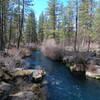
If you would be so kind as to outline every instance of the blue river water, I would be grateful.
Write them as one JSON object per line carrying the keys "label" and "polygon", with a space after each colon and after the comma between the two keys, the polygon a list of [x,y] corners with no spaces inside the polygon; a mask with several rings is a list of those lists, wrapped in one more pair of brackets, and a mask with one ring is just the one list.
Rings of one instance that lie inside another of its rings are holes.
{"label": "blue river water", "polygon": [[48,87],[48,95],[47,100],[100,100],[100,82],[99,80],[95,80],[89,79],[90,80],[84,79],[79,79],[75,78],[65,66],[65,65],[59,62],[55,61],[53,61],[49,59],[46,57],[44,57],[42,53],[38,50],[34,52],[33,52],[32,56],[28,58],[26,58],[26,62],[28,62],[29,63],[27,67],[27,68],[31,68],[34,69],[36,65],[37,66],[40,66],[38,65],[42,66],[42,67],[46,72],[46,76],[45,78],[48,82],[47,89]]}

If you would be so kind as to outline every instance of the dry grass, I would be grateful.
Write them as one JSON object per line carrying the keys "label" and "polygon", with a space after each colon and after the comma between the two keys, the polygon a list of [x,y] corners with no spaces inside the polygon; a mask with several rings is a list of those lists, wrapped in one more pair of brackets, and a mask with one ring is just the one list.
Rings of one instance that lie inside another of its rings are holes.
{"label": "dry grass", "polygon": [[31,45],[29,46],[28,46],[21,48],[18,49],[14,48],[9,49],[5,49],[5,51],[1,52],[0,53],[0,67],[5,67],[10,71],[12,71],[17,67],[21,66],[21,59],[22,59],[26,57],[31,56],[32,52],[32,51],[36,49],[36,46],[34,45],[35,46]]}
{"label": "dry grass", "polygon": [[20,62],[21,58],[16,54],[14,56],[10,55],[8,56],[7,54],[6,58],[4,55],[3,57],[1,53],[0,58],[0,62],[1,66],[0,67],[6,67],[7,70],[12,71],[17,67],[20,66]]}
{"label": "dry grass", "polygon": [[54,39],[48,39],[50,40],[46,40],[42,43],[41,50],[43,54],[53,60],[60,60],[62,57],[62,48],[59,47]]}

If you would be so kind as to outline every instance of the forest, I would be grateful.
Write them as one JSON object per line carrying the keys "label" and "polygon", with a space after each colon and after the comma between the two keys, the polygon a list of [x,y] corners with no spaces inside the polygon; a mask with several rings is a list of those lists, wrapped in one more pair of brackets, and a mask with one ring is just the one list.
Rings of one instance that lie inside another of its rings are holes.
{"label": "forest", "polygon": [[[38,17],[35,10],[40,8],[33,9],[36,4],[35,2],[40,0],[0,0],[0,100],[66,100],[68,96],[68,100],[95,100],[95,98],[98,97],[96,100],[100,100],[100,96],[98,91],[97,91],[95,86],[98,86],[98,90],[100,90],[100,85],[98,84],[100,79],[100,1],[98,0],[44,0],[41,2],[47,2],[47,6],[44,11],[41,11],[41,13]],[[77,94],[72,94],[76,91],[82,96],[78,97],[77,98]],[[47,85],[48,89],[44,89]],[[93,89],[93,96],[92,93],[91,88]],[[88,98],[88,95],[91,95],[91,97]],[[68,83],[69,87],[65,85]],[[85,96],[83,95],[86,90]],[[61,90],[57,89],[61,87]],[[85,91],[82,90],[84,87]],[[85,86],[83,84],[86,82]],[[79,87],[79,90],[76,88]],[[82,84],[79,82],[83,82]],[[48,67],[51,66],[51,68]],[[66,80],[67,77],[67,82]],[[87,89],[88,86],[88,91]],[[49,97],[48,95],[49,92]]]}
{"label": "forest", "polygon": [[35,16],[34,10],[32,7],[34,6],[34,2],[31,0],[1,0],[0,3],[0,49],[2,50],[6,47],[12,45],[10,44],[16,45],[17,48],[19,48],[20,44],[23,43],[41,43],[44,39],[53,38],[54,38],[60,41],[63,40],[65,40],[70,43],[74,43],[74,49],[76,49],[76,44],[83,46],[87,44],[88,45],[87,49],[89,49],[92,42],[99,42],[100,40],[99,41],[100,33],[99,35],[100,29],[100,5],[99,1],[93,0],[71,0],[67,1],[67,5],[65,7],[63,3],[56,0],[49,0],[48,3],[48,8],[44,11],[46,12],[42,12],[38,20]]}

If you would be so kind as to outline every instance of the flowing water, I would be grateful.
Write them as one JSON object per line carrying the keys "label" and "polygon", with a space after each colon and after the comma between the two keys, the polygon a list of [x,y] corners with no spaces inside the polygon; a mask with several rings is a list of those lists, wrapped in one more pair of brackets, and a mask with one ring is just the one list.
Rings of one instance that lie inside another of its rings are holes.
{"label": "flowing water", "polygon": [[44,70],[45,68],[46,73],[46,77],[45,78],[48,82],[48,86],[47,84],[48,90],[48,96],[47,100],[100,100],[100,81],[96,80],[85,80],[87,79],[81,80],[76,78],[72,76],[68,69],[65,66],[65,65],[59,62],[53,61],[43,56],[43,54],[38,50],[32,53],[34,54],[30,57],[26,59],[26,63],[27,62],[30,64],[26,67],[29,68],[35,69],[34,68],[34,66],[41,65]]}

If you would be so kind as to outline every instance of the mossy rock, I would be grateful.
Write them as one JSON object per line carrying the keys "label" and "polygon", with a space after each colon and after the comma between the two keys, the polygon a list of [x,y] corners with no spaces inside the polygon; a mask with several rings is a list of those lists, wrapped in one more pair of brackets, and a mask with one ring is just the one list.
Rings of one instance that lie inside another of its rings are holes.
{"label": "mossy rock", "polygon": [[42,81],[43,78],[46,74],[46,72],[42,70],[33,70],[21,69],[22,70],[18,70],[13,73],[13,77],[15,78],[20,77],[28,76],[28,77],[31,81],[38,82]]}
{"label": "mossy rock", "polygon": [[100,76],[99,76],[97,77],[95,78],[99,80],[100,80]]}
{"label": "mossy rock", "polygon": [[34,71],[32,70],[19,70],[13,73],[14,78],[15,77],[20,76],[24,76],[29,75]]}
{"label": "mossy rock", "polygon": [[0,79],[3,80],[12,80],[13,77],[11,73],[8,71],[4,69],[0,69]]}

